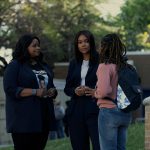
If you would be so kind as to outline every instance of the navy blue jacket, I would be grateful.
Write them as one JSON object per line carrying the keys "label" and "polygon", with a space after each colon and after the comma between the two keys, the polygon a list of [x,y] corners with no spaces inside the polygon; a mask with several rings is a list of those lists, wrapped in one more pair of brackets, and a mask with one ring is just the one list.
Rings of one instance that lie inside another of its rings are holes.
{"label": "navy blue jacket", "polygon": [[[17,61],[18,60],[13,60],[7,67],[5,72],[3,81],[5,94],[6,94],[6,122],[7,132],[12,133],[18,133],[41,132],[42,128],[42,120],[40,102],[41,99],[39,97],[35,96],[20,97],[19,94],[23,88],[31,88],[35,89],[39,88],[37,80],[35,75],[30,67],[27,63],[22,64]],[[50,119],[50,129],[53,130],[54,126],[55,119],[54,114],[53,102],[52,98],[51,98],[47,98],[43,99],[47,101],[49,106],[48,106],[50,114],[49,113]],[[51,71],[47,64],[43,64],[42,67],[44,68],[48,75],[49,79],[47,88],[49,89],[54,87],[53,80],[53,76]],[[58,93],[56,93],[55,97],[52,97],[55,98],[57,94]]]}
{"label": "navy blue jacket", "polygon": [[[87,107],[88,109],[88,113],[98,113],[98,108],[96,104],[96,99],[90,96],[77,96],[75,93],[75,88],[76,88],[81,85],[81,71],[82,61],[79,62],[74,59],[70,62],[70,63],[66,80],[66,84],[64,90],[65,94],[71,97],[70,109],[73,109],[74,106],[72,105],[75,105],[77,99],[79,98],[86,99],[87,103],[89,103]],[[97,62],[89,64],[89,68],[85,79],[85,85],[89,87],[94,89],[96,85],[97,79],[96,72],[99,64],[98,60]],[[74,110],[69,110],[69,112],[73,111]]]}

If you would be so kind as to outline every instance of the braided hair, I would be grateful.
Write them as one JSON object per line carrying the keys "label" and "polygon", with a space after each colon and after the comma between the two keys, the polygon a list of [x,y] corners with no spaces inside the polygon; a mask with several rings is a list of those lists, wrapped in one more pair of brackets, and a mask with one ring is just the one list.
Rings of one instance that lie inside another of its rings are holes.
{"label": "braided hair", "polygon": [[100,52],[99,50],[100,56],[100,63],[113,63],[117,65],[118,69],[124,65],[126,65],[126,48],[124,44],[122,42],[117,34],[113,33],[112,34],[108,34],[103,37],[100,44]]}

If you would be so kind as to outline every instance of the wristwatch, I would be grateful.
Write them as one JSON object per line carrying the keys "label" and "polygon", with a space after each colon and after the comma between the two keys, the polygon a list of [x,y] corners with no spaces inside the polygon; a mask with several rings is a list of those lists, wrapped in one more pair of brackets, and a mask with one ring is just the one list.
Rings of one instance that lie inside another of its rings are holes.
{"label": "wristwatch", "polygon": [[37,90],[36,89],[32,89],[32,95],[35,96],[37,92]]}

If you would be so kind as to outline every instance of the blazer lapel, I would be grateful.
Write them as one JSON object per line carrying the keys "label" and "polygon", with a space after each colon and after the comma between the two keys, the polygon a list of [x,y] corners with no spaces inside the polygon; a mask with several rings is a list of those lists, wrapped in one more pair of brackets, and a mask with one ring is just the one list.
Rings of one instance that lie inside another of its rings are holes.
{"label": "blazer lapel", "polygon": [[44,69],[48,75],[48,76],[52,78],[52,75],[49,70],[46,66],[41,64]]}
{"label": "blazer lapel", "polygon": [[29,66],[29,64],[25,63],[24,66],[25,71],[26,69],[26,73],[30,74],[30,76],[33,76],[31,77],[35,80],[35,84],[36,82],[38,87],[38,82],[36,76],[32,70]]}
{"label": "blazer lapel", "polygon": [[92,72],[93,68],[92,63],[91,65],[90,63],[89,68],[87,72],[86,79],[91,72]]}
{"label": "blazer lapel", "polygon": [[77,65],[76,74],[77,72],[77,81],[81,82],[81,70],[82,62],[78,62]]}
{"label": "blazer lapel", "polygon": [[[85,78],[85,84],[88,85],[89,83],[88,82],[90,81],[87,81],[91,78],[90,74],[92,73],[93,69],[94,66],[91,64],[90,63],[89,68],[87,72],[87,74]],[[89,76],[90,76],[90,77],[89,78]]]}

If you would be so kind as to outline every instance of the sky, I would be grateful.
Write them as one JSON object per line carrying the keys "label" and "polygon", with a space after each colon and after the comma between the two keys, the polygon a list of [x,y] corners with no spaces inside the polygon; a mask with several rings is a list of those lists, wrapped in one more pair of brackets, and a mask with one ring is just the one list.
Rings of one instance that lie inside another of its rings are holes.
{"label": "sky", "polygon": [[116,16],[120,11],[120,7],[124,4],[125,0],[106,0],[109,2],[104,2],[96,6],[96,9],[97,7],[100,11],[101,13],[102,11],[102,15],[105,19],[109,13],[111,16]]}

